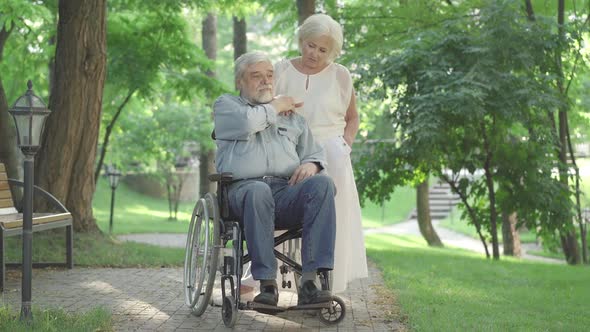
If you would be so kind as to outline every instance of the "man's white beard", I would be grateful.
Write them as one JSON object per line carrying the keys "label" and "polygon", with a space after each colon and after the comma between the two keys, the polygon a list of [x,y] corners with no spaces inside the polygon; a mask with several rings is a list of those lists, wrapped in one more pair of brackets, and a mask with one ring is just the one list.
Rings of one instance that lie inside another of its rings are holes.
{"label": "man's white beard", "polygon": [[272,92],[267,90],[264,90],[258,94],[254,101],[261,104],[269,103],[273,98]]}

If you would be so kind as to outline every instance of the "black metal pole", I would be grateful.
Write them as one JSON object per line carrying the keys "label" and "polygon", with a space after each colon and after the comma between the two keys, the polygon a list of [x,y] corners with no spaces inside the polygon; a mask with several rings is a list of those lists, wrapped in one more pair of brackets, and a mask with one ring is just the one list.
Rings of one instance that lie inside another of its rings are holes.
{"label": "black metal pole", "polygon": [[111,200],[110,219],[109,224],[109,233],[112,234],[113,226],[113,216],[114,208],[115,190],[116,189],[115,187],[111,187],[112,191]]}
{"label": "black metal pole", "polygon": [[32,302],[32,222],[33,200],[34,162],[34,155],[26,154],[24,162],[24,196],[23,219],[23,237],[22,270],[22,302],[20,316],[21,321],[31,322],[33,317],[32,316],[31,306]]}

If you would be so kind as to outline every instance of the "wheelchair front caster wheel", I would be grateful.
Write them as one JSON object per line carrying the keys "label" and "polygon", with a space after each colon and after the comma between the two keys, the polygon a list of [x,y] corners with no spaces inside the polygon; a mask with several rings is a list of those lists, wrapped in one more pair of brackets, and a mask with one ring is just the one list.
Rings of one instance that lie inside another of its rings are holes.
{"label": "wheelchair front caster wheel", "polygon": [[319,312],[319,318],[321,322],[327,325],[333,325],[337,324],[343,320],[345,316],[346,312],[346,307],[344,301],[339,297],[333,296],[331,301],[329,307],[320,309]]}
{"label": "wheelchair front caster wheel", "polygon": [[222,317],[224,324],[226,327],[231,328],[235,325],[237,318],[237,309],[236,307],[234,298],[230,296],[226,296],[223,300],[222,311]]}

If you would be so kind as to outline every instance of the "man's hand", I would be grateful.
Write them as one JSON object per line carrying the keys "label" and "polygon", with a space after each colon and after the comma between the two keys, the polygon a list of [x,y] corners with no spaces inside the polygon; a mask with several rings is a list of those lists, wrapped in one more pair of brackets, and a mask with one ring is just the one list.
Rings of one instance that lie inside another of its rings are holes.
{"label": "man's hand", "polygon": [[294,112],[294,109],[302,106],[304,102],[296,103],[292,97],[279,95],[274,98],[270,103],[276,110],[277,114],[282,115],[289,115]]}
{"label": "man's hand", "polygon": [[291,185],[297,184],[306,178],[314,175],[318,173],[320,170],[317,164],[312,162],[311,162],[300,165],[296,170],[295,170],[293,174],[290,178],[288,184]]}

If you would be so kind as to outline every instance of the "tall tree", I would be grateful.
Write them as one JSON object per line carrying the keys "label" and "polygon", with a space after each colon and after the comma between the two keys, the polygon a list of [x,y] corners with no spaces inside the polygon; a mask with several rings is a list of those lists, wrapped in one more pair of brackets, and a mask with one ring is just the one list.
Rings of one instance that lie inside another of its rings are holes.
{"label": "tall tree", "polygon": [[[557,20],[558,22],[558,37],[560,41],[559,45],[556,49],[555,54],[557,81],[557,87],[563,99],[567,101],[567,95],[565,78],[562,60],[563,54],[563,48],[566,44],[565,15],[565,0],[558,0]],[[567,187],[569,178],[567,154],[568,150],[568,105],[565,101],[559,109],[558,115],[559,141],[560,179],[564,186]],[[568,262],[572,264],[579,264],[581,261],[580,251],[575,229],[572,218],[567,224],[569,229],[564,230],[561,235],[561,239],[562,247]]]}
{"label": "tall tree", "polygon": [[[206,149],[204,144],[201,145],[199,171],[199,176],[200,194],[202,198],[207,192],[215,192],[215,183],[208,181],[208,175],[215,172],[214,158],[215,154],[214,149]],[[208,58],[214,61],[217,56],[217,17],[212,13],[208,13],[206,17],[202,22],[202,38],[203,48]],[[211,68],[207,74],[211,77],[215,77],[215,71]],[[211,99],[212,99],[212,96],[207,96]]]}
{"label": "tall tree", "polygon": [[55,62],[55,81],[52,85],[49,107],[53,111],[48,119],[42,145],[37,159],[36,172],[38,183],[52,193],[65,204],[74,217],[74,226],[77,231],[98,231],[92,212],[92,201],[95,185],[93,174],[101,112],[103,90],[106,71],[106,0],[60,0]]}
{"label": "tall tree", "polygon": [[241,55],[247,53],[247,37],[246,33],[247,29],[246,19],[235,16],[233,18],[233,42],[234,56],[234,60],[238,58]]}
{"label": "tall tree", "polygon": [[[583,22],[578,20],[585,16],[574,11],[572,16],[573,24],[569,24],[565,21],[566,13],[566,3],[562,0],[558,0],[556,8],[545,8],[549,15],[556,13],[557,23],[557,45],[552,53],[546,53],[549,63],[540,69],[546,72],[552,72],[555,77],[554,85],[563,102],[558,108],[557,123],[553,114],[547,114],[551,122],[551,127],[557,140],[555,156],[558,161],[559,179],[564,187],[569,187],[569,167],[575,171],[575,188],[573,194],[575,198],[575,212],[577,219],[581,220],[581,215],[579,181],[579,172],[573,152],[569,128],[569,112],[573,103],[569,94],[570,86],[579,70],[578,65],[579,60],[582,56],[581,51],[584,36],[588,29],[588,15]],[[559,235],[561,246],[567,261],[571,264],[579,264],[586,255],[587,248],[580,250],[572,214],[559,214],[553,216],[553,223],[562,225],[559,230]],[[540,24],[536,19],[534,3],[530,0],[525,0],[525,7],[527,16],[530,21]],[[564,64],[573,55],[570,75],[565,74],[566,70]],[[584,238],[584,229],[580,226],[581,237]],[[577,40],[578,47],[574,47],[572,41]],[[575,11],[575,1],[572,6]]]}
{"label": "tall tree", "polygon": [[315,0],[298,0],[296,1],[298,13],[298,21],[299,25],[301,25],[305,19],[315,13]]}
{"label": "tall tree", "polygon": [[[556,163],[550,158],[555,142],[543,110],[555,110],[561,101],[551,87],[554,79],[537,70],[540,62],[547,62],[543,55],[555,46],[551,25],[531,26],[517,10],[517,4],[512,1],[482,1],[476,13],[467,1],[454,7],[444,3],[442,8],[433,11],[439,16],[435,19],[417,16],[418,23],[430,22],[430,26],[409,31],[405,20],[392,26],[407,34],[401,45],[396,29],[387,30],[385,22],[396,21],[403,14],[414,17],[428,12],[414,10],[424,4],[413,2],[402,8],[375,2],[374,20],[363,19],[350,39],[357,47],[349,53],[357,52],[357,71],[373,89],[374,96],[390,104],[391,109],[383,118],[395,131],[399,144],[394,146],[377,146],[374,153],[357,167],[364,193],[378,201],[387,191],[407,178],[416,178],[410,172],[431,172],[442,177],[447,173],[463,175],[449,180],[453,189],[460,196],[471,223],[488,234],[492,240],[493,257],[499,260],[498,223],[500,210],[516,211],[530,229],[540,229],[548,233],[559,229],[561,225],[549,222],[551,216],[560,213],[567,215],[571,206],[567,190],[551,175]],[[368,4],[364,2],[355,8],[366,10]],[[511,144],[511,137],[520,137],[516,144]],[[368,52],[377,56],[365,57]]]}
{"label": "tall tree", "polygon": [[[133,1],[109,1],[108,32],[109,39],[106,88],[104,96],[100,151],[99,158],[95,168],[95,181],[98,178],[109,148],[113,145],[111,139],[115,132],[126,130],[118,125],[120,119],[127,111],[134,98],[139,99],[143,105],[153,102],[158,96],[169,95],[173,92],[175,97],[182,99],[197,99],[202,90],[217,91],[214,81],[203,74],[209,63],[202,51],[196,46],[189,35],[187,21],[190,17],[183,17],[183,5],[179,3],[172,3]],[[110,158],[115,159],[111,153]]]}
{"label": "tall tree", "polygon": [[427,179],[418,184],[416,191],[417,201],[417,216],[419,228],[420,232],[424,238],[427,242],[429,246],[435,246],[442,247],[443,244],[435,230],[432,224],[430,212],[429,199],[429,193],[428,195],[429,188],[428,179]]}
{"label": "tall tree", "polygon": [[[22,174],[20,170],[22,155],[17,146],[16,132],[13,119],[7,111],[15,99],[26,91],[26,82],[29,78],[33,81],[35,93],[42,97],[45,93],[44,89],[46,78],[45,71],[47,67],[46,57],[52,50],[46,43],[47,30],[51,30],[52,15],[50,5],[23,0],[0,1],[0,155],[0,162],[5,164],[9,178],[20,179]],[[14,190],[13,198],[18,205],[22,196],[22,190]]]}
{"label": "tall tree", "polygon": [[502,221],[503,253],[507,256],[511,256],[520,257],[522,253],[521,250],[520,236],[518,232],[517,223],[517,217],[516,213],[507,213],[503,211],[502,214]]}
{"label": "tall tree", "polygon": [[[18,171],[18,166],[20,158],[20,153],[17,148],[16,131],[13,125],[13,121],[8,112],[9,105],[7,99],[2,80],[0,80],[0,158],[0,162],[4,163],[7,169],[8,177],[17,179],[20,178]],[[12,25],[8,30],[5,24],[0,30],[0,61],[2,61],[4,47],[15,25]],[[21,197],[16,195],[18,193],[13,193],[16,197]]]}

